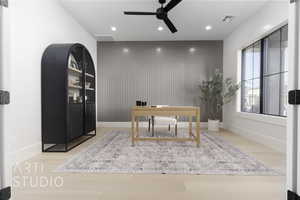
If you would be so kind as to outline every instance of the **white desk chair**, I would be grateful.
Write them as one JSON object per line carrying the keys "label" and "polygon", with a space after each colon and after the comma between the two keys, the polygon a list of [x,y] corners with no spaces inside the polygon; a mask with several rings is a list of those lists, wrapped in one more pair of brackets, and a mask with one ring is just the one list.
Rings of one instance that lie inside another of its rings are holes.
{"label": "white desk chair", "polygon": [[[171,126],[175,127],[175,135],[177,138],[177,117],[171,117],[155,116],[151,116],[151,118],[149,118],[149,123],[148,130],[150,133],[150,127],[152,124],[152,135],[154,138],[154,126],[157,125],[167,125],[168,127],[168,131],[171,131]],[[157,107],[159,107],[158,105]]]}

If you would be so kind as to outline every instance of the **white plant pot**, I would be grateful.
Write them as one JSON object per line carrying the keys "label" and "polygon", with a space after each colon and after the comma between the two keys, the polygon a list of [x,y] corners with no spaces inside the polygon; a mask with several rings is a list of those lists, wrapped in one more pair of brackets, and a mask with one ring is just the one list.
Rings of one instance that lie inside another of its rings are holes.
{"label": "white plant pot", "polygon": [[210,120],[209,118],[208,123],[208,131],[218,132],[219,130],[219,128],[220,120]]}

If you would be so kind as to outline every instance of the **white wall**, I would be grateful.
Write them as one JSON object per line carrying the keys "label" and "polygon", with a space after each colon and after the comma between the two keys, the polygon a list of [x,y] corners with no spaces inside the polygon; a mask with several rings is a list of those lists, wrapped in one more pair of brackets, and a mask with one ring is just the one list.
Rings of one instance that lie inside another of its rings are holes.
{"label": "white wall", "polygon": [[[10,30],[9,21],[9,12],[8,8],[0,7],[0,64],[0,90],[9,90],[9,64],[10,60],[9,53],[9,28]],[[8,186],[7,180],[10,174],[10,155],[3,152],[11,152],[11,138],[9,134],[4,134],[5,126],[6,128],[7,119],[4,115],[8,112],[9,106],[7,105],[0,105],[0,177],[0,187]]]}
{"label": "white wall", "polygon": [[10,141],[4,141],[12,147],[11,150],[6,150],[6,155],[13,158],[12,162],[19,162],[28,158],[41,152],[41,61],[42,55],[46,47],[53,43],[81,43],[88,48],[97,67],[96,58],[97,44],[95,39],[78,24],[63,8],[58,0],[10,0],[9,9],[10,37],[10,44],[5,47],[10,47],[10,63],[9,68],[10,80],[7,81],[11,94],[11,103],[4,114],[5,123],[4,130],[4,135],[10,136]]}
{"label": "white wall", "polygon": [[[224,40],[223,65],[224,77],[231,77],[238,80],[238,57],[238,51],[248,45],[287,22],[288,18],[288,1],[284,2],[272,2],[267,4],[246,22],[242,24]],[[265,144],[277,150],[284,152],[286,151],[285,147],[286,139],[286,119],[283,118],[241,113],[237,112],[238,102],[238,98],[230,104],[225,106],[223,114],[224,124],[225,128],[261,143]],[[268,31],[263,28],[267,25],[271,25],[274,29]]]}

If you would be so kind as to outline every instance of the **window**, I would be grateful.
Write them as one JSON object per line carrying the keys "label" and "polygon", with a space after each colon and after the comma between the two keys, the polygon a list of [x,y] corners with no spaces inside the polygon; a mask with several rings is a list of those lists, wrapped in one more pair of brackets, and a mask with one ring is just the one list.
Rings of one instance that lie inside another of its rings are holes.
{"label": "window", "polygon": [[243,54],[242,63],[243,67],[242,74],[242,111],[247,112],[259,113],[260,111],[260,71],[261,65],[260,61],[261,55],[261,43],[260,41],[256,43],[243,50],[242,56]]}
{"label": "window", "polygon": [[241,111],[245,112],[281,116],[286,116],[287,96],[287,92],[288,50],[288,26],[286,25],[263,39],[242,50],[242,69],[241,92]]}

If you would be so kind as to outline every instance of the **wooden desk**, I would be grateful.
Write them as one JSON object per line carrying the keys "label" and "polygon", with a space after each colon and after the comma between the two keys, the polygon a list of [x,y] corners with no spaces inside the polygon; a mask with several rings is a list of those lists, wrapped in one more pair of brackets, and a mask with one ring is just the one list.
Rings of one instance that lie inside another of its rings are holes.
{"label": "wooden desk", "polygon": [[[198,107],[186,106],[170,106],[162,107],[140,106],[136,106],[134,107],[133,107],[131,112],[132,120],[132,129],[131,134],[132,140],[132,144],[134,147],[135,141],[190,141],[195,141],[197,145],[198,148],[200,144],[200,108]],[[189,138],[176,138],[178,137],[170,138],[159,138],[155,137],[143,138],[139,136],[139,122],[138,118],[144,116],[187,116],[189,119]],[[192,129],[192,120],[194,116],[196,119],[196,135],[193,134]]]}

